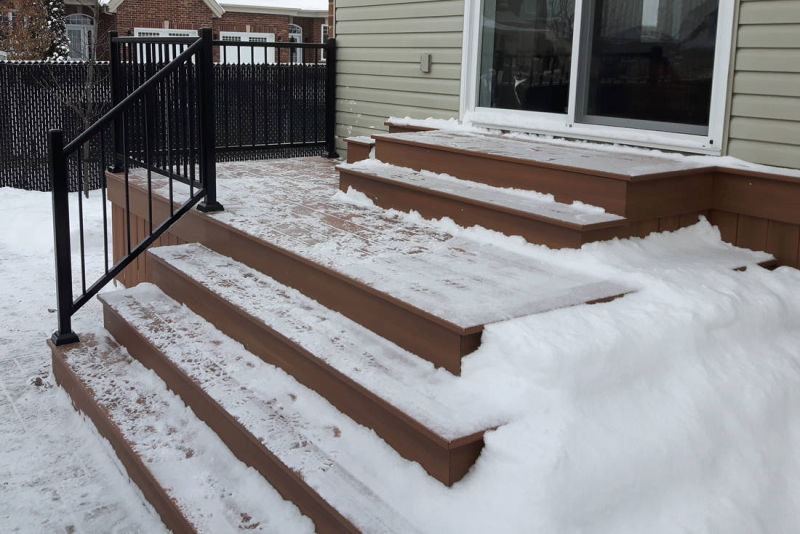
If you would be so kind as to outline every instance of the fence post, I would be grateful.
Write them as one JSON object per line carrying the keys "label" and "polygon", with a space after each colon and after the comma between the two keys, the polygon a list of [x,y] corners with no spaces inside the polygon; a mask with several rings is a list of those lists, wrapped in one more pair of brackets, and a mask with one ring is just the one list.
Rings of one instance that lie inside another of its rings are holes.
{"label": "fence post", "polygon": [[326,125],[327,158],[338,158],[339,156],[336,151],[335,140],[336,112],[336,38],[331,38],[326,41]]}
{"label": "fence post", "polygon": [[216,147],[215,124],[215,96],[214,89],[215,85],[213,57],[213,38],[211,28],[202,28],[199,33],[202,40],[202,44],[197,63],[198,75],[197,79],[198,83],[200,146],[199,162],[201,179],[205,193],[205,198],[198,206],[198,210],[205,212],[223,211],[223,207],[216,199]]}
{"label": "fence post", "polygon": [[55,271],[58,319],[58,329],[50,338],[55,345],[61,345],[78,342],[78,338],[71,328],[71,320],[73,300],[72,295],[72,282],[68,190],[68,179],[65,156],[63,152],[64,140],[62,130],[50,130],[48,136],[48,154],[49,170],[52,193],[52,205],[55,263]]}
{"label": "fence post", "polygon": [[[110,61],[110,72],[111,76],[110,83],[112,104],[112,108],[116,106],[122,99],[121,90],[121,72],[120,43],[115,41],[119,33],[113,30],[109,31]],[[114,118],[114,154],[112,167],[110,168],[111,172],[121,172],[123,168],[123,126],[121,118]]]}

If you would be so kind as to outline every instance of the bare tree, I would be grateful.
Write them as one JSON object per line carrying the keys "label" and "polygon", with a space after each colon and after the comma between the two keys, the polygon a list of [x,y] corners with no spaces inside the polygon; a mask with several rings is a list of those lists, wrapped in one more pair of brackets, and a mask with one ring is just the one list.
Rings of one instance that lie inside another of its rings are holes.
{"label": "bare tree", "polygon": [[[82,0],[84,12],[88,11],[93,20],[89,35],[90,39],[88,46],[89,51],[88,58],[79,63],[85,75],[80,84],[72,83],[63,83],[62,79],[56,75],[56,71],[49,69],[44,72],[38,80],[39,84],[56,96],[57,101],[68,108],[78,123],[78,127],[80,131],[86,130],[106,112],[107,104],[105,97],[109,94],[110,72],[108,68],[98,63],[96,49],[98,24],[100,15],[100,7],[97,1],[91,0]],[[83,176],[88,176],[92,160],[92,143],[86,143],[82,148]],[[89,180],[84,181],[84,193],[88,197],[89,187]],[[95,147],[94,156],[99,158],[99,147]],[[60,68],[54,65],[54,69]]]}

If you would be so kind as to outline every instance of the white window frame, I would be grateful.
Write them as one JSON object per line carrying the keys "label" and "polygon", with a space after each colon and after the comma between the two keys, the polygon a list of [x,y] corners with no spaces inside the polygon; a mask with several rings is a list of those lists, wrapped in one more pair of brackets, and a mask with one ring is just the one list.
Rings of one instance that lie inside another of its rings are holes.
{"label": "white window frame", "polygon": [[[303,43],[303,31],[302,27],[294,23],[290,23],[288,26],[289,31],[288,34],[289,39],[291,39],[293,35],[299,35],[299,39],[298,43]],[[303,64],[304,50],[303,48],[295,48],[293,52],[295,56],[294,61],[295,64]],[[293,32],[292,29],[296,28],[297,30]]]}
{"label": "white window frame", "polygon": [[[320,43],[325,44],[327,40],[330,27],[330,25],[324,22],[321,26],[321,38]],[[323,48],[321,51],[320,57],[321,61],[326,61],[326,50]]]}
{"label": "white window frame", "polygon": [[[81,13],[73,13],[65,17],[66,22],[65,27],[67,38],[70,42],[70,61],[86,61],[92,58],[94,52],[95,28],[95,21],[93,17],[87,14]],[[69,38],[69,31],[79,31],[82,35],[81,43],[82,49],[77,51],[73,46],[73,44]],[[79,52],[82,57],[71,57],[73,51]],[[81,23],[69,22],[71,20],[80,19],[86,21]]]}
{"label": "white window frame", "polygon": [[[160,28],[140,28],[142,27],[133,30],[134,37],[199,37],[198,30],[188,29]],[[154,58],[156,62],[160,61],[160,52],[156,48],[155,53],[156,57]],[[173,59],[171,49],[169,53],[169,60]]]}
{"label": "white window frame", "polygon": [[576,119],[581,53],[574,53],[585,45],[583,41],[583,15],[588,1],[576,0],[570,80],[568,113],[560,114],[478,107],[478,88],[480,72],[480,52],[482,25],[483,0],[466,0],[462,49],[462,68],[460,99],[460,119],[478,126],[599,141],[614,142],[665,149],[719,155],[722,149],[726,103],[728,88],[728,74],[731,62],[735,0],[720,0],[719,5],[708,131],[707,135],[697,135],[633,128],[582,123]]}
{"label": "white window frame", "polygon": [[[246,46],[241,48],[241,64],[262,64],[265,62],[263,57],[258,53],[262,50],[266,50],[266,64],[275,64],[275,47],[252,47]],[[242,32],[220,31],[219,36],[220,40],[226,40],[244,42],[258,41],[263,42],[275,42],[275,33]],[[220,54],[220,63],[224,59],[226,64],[237,64],[239,61],[239,56],[236,50],[239,47],[233,46],[225,46],[225,52]],[[251,59],[251,47],[255,56],[255,60]]]}
{"label": "white window frame", "polygon": [[134,28],[134,36],[137,37],[149,36],[154,37],[198,37],[199,35],[197,30],[189,29],[158,28]]}

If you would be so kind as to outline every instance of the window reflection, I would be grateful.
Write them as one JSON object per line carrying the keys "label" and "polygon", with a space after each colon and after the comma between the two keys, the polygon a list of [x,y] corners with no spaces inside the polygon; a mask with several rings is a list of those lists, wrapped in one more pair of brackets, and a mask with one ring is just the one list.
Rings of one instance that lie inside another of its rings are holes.
{"label": "window reflection", "polygon": [[[687,0],[671,1],[649,0],[595,0],[586,99],[586,115],[624,119],[701,126],[706,128],[682,128],[676,125],[648,125],[652,128],[693,133],[706,133],[709,118],[717,23],[718,0]],[[601,123],[616,124],[608,121],[595,121]]]}
{"label": "window reflection", "polygon": [[479,105],[485,107],[559,113],[567,112],[572,50],[572,37],[575,8],[574,0],[486,0],[484,7],[480,68]]}

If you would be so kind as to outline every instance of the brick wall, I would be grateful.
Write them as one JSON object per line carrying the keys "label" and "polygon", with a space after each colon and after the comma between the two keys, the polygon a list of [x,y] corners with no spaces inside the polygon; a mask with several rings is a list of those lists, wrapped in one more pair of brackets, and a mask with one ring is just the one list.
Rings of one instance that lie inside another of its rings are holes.
{"label": "brick wall", "polygon": [[138,27],[157,28],[165,28],[165,20],[169,23],[168,27],[178,29],[198,29],[212,26],[212,12],[202,0],[125,0],[117,10],[116,18],[117,30],[120,35],[133,35],[133,29]]}

